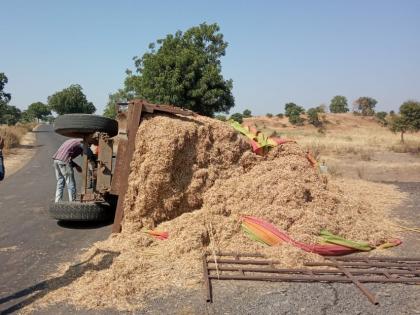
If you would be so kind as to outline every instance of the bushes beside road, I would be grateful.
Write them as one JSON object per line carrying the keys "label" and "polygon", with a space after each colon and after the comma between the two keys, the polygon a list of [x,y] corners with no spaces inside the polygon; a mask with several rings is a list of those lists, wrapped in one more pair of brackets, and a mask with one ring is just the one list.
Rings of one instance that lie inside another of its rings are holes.
{"label": "bushes beside road", "polygon": [[4,149],[6,153],[9,149],[10,149],[18,146],[23,136],[35,126],[34,124],[21,124],[13,126],[1,125],[0,126],[0,136],[4,139],[5,143],[4,144]]}

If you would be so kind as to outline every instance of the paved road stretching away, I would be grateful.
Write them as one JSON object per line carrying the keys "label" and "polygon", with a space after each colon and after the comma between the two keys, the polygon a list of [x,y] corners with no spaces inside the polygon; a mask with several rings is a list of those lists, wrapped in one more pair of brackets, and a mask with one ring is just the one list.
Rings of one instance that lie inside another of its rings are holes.
{"label": "paved road stretching away", "polygon": [[[17,292],[31,287],[41,282],[50,273],[55,271],[59,263],[71,260],[71,258],[80,253],[80,249],[88,247],[95,241],[105,239],[109,234],[111,230],[110,226],[100,227],[85,226],[74,229],[59,226],[56,221],[49,218],[47,213],[48,205],[52,200],[54,195],[56,182],[51,157],[60,145],[66,138],[54,133],[50,125],[42,125],[37,132],[37,143],[34,149],[37,150],[32,160],[22,169],[0,183],[0,314],[6,314],[15,309],[20,309],[15,305],[27,298],[29,294],[22,294],[22,297],[12,296]],[[30,293],[30,289],[24,293]]]}

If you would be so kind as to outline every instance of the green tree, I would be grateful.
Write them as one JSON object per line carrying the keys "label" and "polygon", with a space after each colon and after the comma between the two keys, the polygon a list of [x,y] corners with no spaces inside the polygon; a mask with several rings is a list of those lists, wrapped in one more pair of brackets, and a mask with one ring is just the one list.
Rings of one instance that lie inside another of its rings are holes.
{"label": "green tree", "polygon": [[373,116],[375,112],[375,110],[374,109],[378,101],[373,98],[369,97],[360,97],[354,102],[356,106],[355,110],[359,112],[363,116]]}
{"label": "green tree", "polygon": [[158,103],[167,103],[187,108],[204,115],[211,116],[217,112],[226,112],[234,106],[234,98],[231,92],[233,84],[231,80],[224,80],[221,71],[221,58],[224,54],[228,44],[223,39],[223,34],[219,33],[220,27],[216,24],[203,24],[193,27],[184,32],[178,31],[174,34],[170,34],[154,43],[149,45],[150,51],[145,53],[142,57],[135,57],[136,74],[129,72],[125,82],[127,91],[133,92],[136,97],[144,98],[151,102]]}
{"label": "green tree", "polygon": [[291,114],[288,118],[289,122],[293,125],[303,125],[304,119],[299,115],[295,114]]}
{"label": "green tree", "polygon": [[20,121],[24,123],[33,122],[35,119],[35,117],[33,113],[28,111],[29,110],[24,110],[21,115],[20,120]]}
{"label": "green tree", "polygon": [[319,113],[323,113],[322,108],[321,110],[318,106],[317,108],[312,108],[308,109],[307,114],[308,118],[308,122],[316,127],[318,127],[322,126],[322,122],[319,118]]}
{"label": "green tree", "polygon": [[266,117],[271,118],[273,117],[273,114],[272,113],[268,113],[267,112]]}
{"label": "green tree", "polygon": [[0,73],[0,104],[7,104],[11,99],[11,95],[10,93],[6,93],[4,90],[5,85],[8,83],[8,79],[6,75],[4,73]]}
{"label": "green tree", "polygon": [[375,116],[377,120],[382,126],[386,126],[388,123],[386,119],[387,115],[388,115],[387,112],[381,111],[382,112],[377,112],[375,115]]}
{"label": "green tree", "polygon": [[411,131],[416,132],[420,130],[420,102],[410,100],[403,103],[400,107],[400,115],[390,115],[389,127],[391,131],[396,132],[401,132],[401,142],[404,143],[404,135],[407,131]]}
{"label": "green tree", "polygon": [[225,122],[227,119],[225,115],[215,115],[215,117],[214,118],[221,121]]}
{"label": "green tree", "polygon": [[4,124],[7,123],[9,113],[7,113],[11,110],[8,108],[8,104],[11,99],[11,94],[4,91],[5,86],[8,82],[8,78],[7,77],[4,73],[0,73],[0,124]]}
{"label": "green tree", "polygon": [[240,123],[244,122],[243,121],[243,115],[240,113],[235,113],[231,115],[230,118],[231,119],[236,121]]}
{"label": "green tree", "polygon": [[5,105],[0,116],[0,123],[10,125],[14,125],[20,120],[21,116],[21,110],[15,106],[9,105]]}
{"label": "green tree", "polygon": [[289,103],[285,104],[285,116],[289,118],[289,122],[294,125],[302,125],[304,120],[303,119],[300,115],[304,113],[305,112],[304,108],[294,103]]}
{"label": "green tree", "polygon": [[324,104],[322,104],[314,108],[319,112],[317,113],[326,113],[327,111],[327,106]]}
{"label": "green tree", "polygon": [[96,110],[95,106],[87,100],[86,96],[83,92],[81,86],[77,84],[74,84],[48,97],[48,104],[53,111],[60,115],[71,113],[84,113],[91,114],[95,112]]}
{"label": "green tree", "polygon": [[119,102],[125,102],[130,100],[133,99],[133,96],[125,90],[121,89],[120,88],[117,92],[110,94],[109,94],[107,104],[104,110],[103,116],[110,118],[115,118],[117,114],[116,108],[116,104]]}
{"label": "green tree", "polygon": [[252,117],[252,113],[251,110],[247,109],[243,111],[243,118],[247,118]]}
{"label": "green tree", "polygon": [[284,114],[283,113],[280,113],[276,114],[276,117],[281,118],[285,117],[284,116]]}
{"label": "green tree", "polygon": [[345,113],[349,111],[347,100],[347,98],[343,96],[339,95],[338,95],[334,97],[333,97],[330,103],[330,107],[329,105],[330,111],[332,113]]}
{"label": "green tree", "polygon": [[292,115],[299,115],[304,113],[305,112],[304,108],[300,106],[295,104],[295,103],[290,102],[285,104],[285,116],[288,117]]}
{"label": "green tree", "polygon": [[51,115],[51,111],[48,105],[45,104],[41,102],[35,102],[28,106],[27,112],[32,116],[38,119],[38,121],[41,120],[45,119],[45,117]]}

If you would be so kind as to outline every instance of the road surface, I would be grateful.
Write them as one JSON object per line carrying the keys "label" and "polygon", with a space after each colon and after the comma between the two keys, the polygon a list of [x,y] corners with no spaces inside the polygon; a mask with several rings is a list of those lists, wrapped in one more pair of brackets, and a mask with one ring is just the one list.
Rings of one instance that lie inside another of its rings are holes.
{"label": "road surface", "polygon": [[[37,151],[32,160],[18,172],[0,183],[0,314],[11,313],[20,308],[19,302],[25,301],[31,292],[35,290],[33,286],[41,282],[50,273],[55,271],[59,263],[69,261],[83,249],[98,240],[104,239],[110,234],[111,226],[73,226],[73,228],[59,226],[56,221],[49,218],[47,213],[48,205],[52,200],[54,195],[56,182],[51,157],[66,138],[54,133],[50,125],[42,125],[37,132],[37,142],[33,149]],[[19,295],[14,293],[27,289]]]}

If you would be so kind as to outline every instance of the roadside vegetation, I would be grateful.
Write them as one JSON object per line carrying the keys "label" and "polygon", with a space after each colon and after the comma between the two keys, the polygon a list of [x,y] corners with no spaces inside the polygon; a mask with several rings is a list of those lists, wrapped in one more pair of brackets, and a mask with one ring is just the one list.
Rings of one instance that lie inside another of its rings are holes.
{"label": "roadside vegetation", "polygon": [[25,124],[20,124],[13,126],[8,126],[6,125],[0,126],[0,135],[4,140],[4,149],[3,149],[6,154],[9,150],[13,148],[18,147],[23,137],[27,132],[32,130],[32,128],[37,124],[31,123],[27,123]]}

